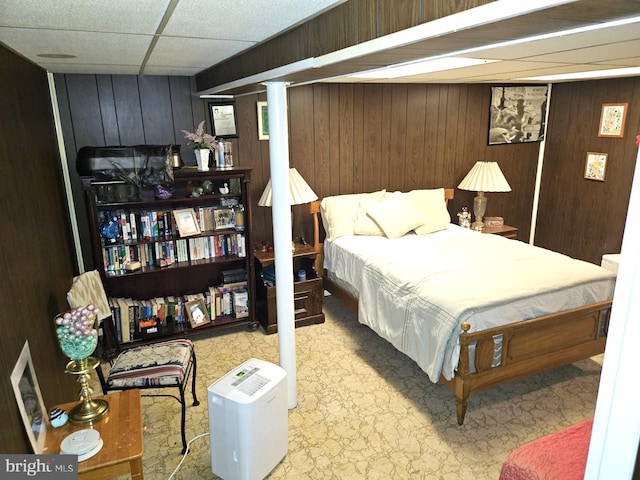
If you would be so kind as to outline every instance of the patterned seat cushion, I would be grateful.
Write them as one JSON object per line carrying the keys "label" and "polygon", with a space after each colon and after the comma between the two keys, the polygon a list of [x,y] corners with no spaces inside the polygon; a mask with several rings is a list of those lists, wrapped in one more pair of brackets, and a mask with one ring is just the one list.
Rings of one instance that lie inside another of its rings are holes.
{"label": "patterned seat cushion", "polygon": [[116,359],[110,371],[107,382],[112,389],[124,388],[138,388],[158,386],[177,386],[183,382],[186,369],[188,365],[193,347],[191,340],[181,339],[136,347],[123,351]]}

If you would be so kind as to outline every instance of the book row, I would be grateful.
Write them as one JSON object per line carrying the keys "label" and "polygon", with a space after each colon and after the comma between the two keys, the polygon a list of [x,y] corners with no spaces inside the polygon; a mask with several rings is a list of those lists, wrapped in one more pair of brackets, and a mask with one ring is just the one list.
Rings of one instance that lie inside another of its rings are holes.
{"label": "book row", "polygon": [[[165,334],[169,334],[175,331],[198,327],[207,323],[215,323],[224,316],[229,316],[239,319],[249,317],[249,306],[247,286],[246,281],[209,287],[206,292],[181,296],[158,297],[146,300],[138,300],[130,298],[112,297],[108,298],[111,311],[114,330],[120,343],[125,343],[144,338]],[[200,307],[199,316],[194,315],[193,303]]]}
{"label": "book row", "polygon": [[[156,241],[180,238],[180,231],[179,226],[176,222],[175,212],[185,213],[185,209],[177,210],[145,210],[117,209],[99,211],[98,223],[101,227],[101,236],[103,245],[109,245],[121,243],[133,243],[141,241]],[[232,207],[225,207],[209,206],[187,209],[193,212],[194,221],[197,225],[200,232],[206,232],[236,227],[236,211],[244,212],[242,204]]]}
{"label": "book row", "polygon": [[103,247],[103,265],[107,275],[115,275],[135,270],[141,267],[166,267],[178,262],[185,262],[231,256],[246,257],[246,250],[245,237],[243,233],[232,233],[190,238],[129,245],[123,244]]}

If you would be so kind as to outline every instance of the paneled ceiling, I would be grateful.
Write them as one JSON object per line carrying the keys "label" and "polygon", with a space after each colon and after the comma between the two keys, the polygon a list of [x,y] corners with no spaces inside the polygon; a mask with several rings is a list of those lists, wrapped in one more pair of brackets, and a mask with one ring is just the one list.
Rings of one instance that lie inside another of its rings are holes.
{"label": "paneled ceiling", "polygon": [[[0,0],[0,41],[16,52],[53,73],[182,75],[191,76],[313,17],[346,0]],[[73,55],[75,58],[54,58],[40,57],[44,55]]]}
{"label": "paneled ceiling", "polygon": [[[0,5],[0,42],[33,62],[54,73],[195,75],[318,15],[346,0],[1,0]],[[388,35],[345,50],[300,62],[299,70],[259,72],[244,87],[271,79],[283,79],[300,83],[318,81],[436,82],[441,83],[474,82],[511,82],[534,76],[634,67],[640,67],[640,0],[613,0],[609,2],[589,0],[565,0],[557,10],[541,6],[539,10],[508,18],[484,21],[475,25],[405,42]],[[476,66],[393,79],[371,80],[347,78],[348,74],[401,61],[405,62],[424,57],[441,55],[470,56],[497,61]],[[621,24],[588,32],[576,30],[587,25],[601,25],[612,20],[622,20]],[[210,88],[210,93],[240,91],[242,79],[222,89]],[[560,36],[534,38],[535,35],[567,29],[575,29]],[[501,5],[514,4],[515,0],[493,1],[494,7]],[[543,0],[527,0],[526,5],[544,4]],[[414,28],[429,31],[432,22]],[[513,39],[521,36],[528,40],[513,43]],[[57,55],[72,55],[74,58],[56,58]]]}

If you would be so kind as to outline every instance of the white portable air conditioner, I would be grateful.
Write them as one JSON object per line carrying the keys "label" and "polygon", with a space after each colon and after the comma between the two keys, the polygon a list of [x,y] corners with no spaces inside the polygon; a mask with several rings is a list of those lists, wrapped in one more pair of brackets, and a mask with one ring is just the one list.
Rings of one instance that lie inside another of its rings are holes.
{"label": "white portable air conditioner", "polygon": [[212,472],[225,480],[260,480],[266,477],[285,456],[288,446],[288,436],[286,372],[280,366],[258,359],[250,359],[228,373],[208,387],[208,407]]}

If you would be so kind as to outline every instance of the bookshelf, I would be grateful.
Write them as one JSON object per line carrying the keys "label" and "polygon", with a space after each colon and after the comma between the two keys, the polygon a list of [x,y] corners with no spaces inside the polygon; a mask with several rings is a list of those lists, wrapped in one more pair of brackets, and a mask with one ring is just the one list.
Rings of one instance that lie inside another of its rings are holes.
{"label": "bookshelf", "polygon": [[[255,329],[259,325],[255,319],[255,277],[252,257],[251,208],[251,169],[236,167],[201,172],[193,168],[174,169],[175,180],[172,186],[172,197],[163,199],[156,198],[153,187],[130,190],[128,185],[117,181],[102,182],[91,178],[82,180],[87,203],[93,260],[101,276],[107,296],[118,307],[118,313],[127,310],[119,319],[114,314],[114,322],[122,348],[169,337],[190,335],[209,330],[246,324]],[[182,305],[202,296],[210,321],[194,328]],[[241,309],[228,308],[228,298],[223,298],[225,293],[244,302]],[[150,310],[156,318],[156,326],[146,323]],[[231,271],[234,286],[228,288]],[[131,327],[127,336],[125,327],[128,322]],[[222,297],[216,300],[216,292]]]}

